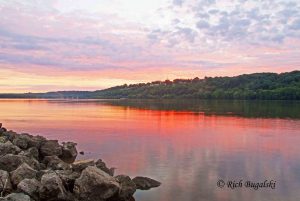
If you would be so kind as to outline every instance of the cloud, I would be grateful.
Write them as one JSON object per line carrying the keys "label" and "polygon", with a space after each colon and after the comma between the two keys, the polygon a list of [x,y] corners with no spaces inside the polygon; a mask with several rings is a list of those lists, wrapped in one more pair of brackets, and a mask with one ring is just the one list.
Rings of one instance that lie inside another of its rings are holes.
{"label": "cloud", "polygon": [[173,0],[173,4],[177,6],[182,6],[183,2],[183,0]]}
{"label": "cloud", "polygon": [[[168,77],[167,74],[176,71],[176,75],[193,75],[192,71],[214,73],[216,68],[225,74],[233,69],[230,65],[249,72],[260,68],[272,71],[280,65],[290,69],[297,68],[300,43],[300,2],[295,0],[228,0],[154,0],[149,3],[138,3],[134,0],[123,1],[119,0],[101,2],[89,0],[70,5],[67,0],[45,2],[33,0],[26,1],[16,0],[0,2],[0,70],[7,68],[16,71],[46,75],[50,72],[57,74],[64,72],[74,73],[89,72],[100,77],[107,71],[114,71],[106,76],[126,77],[126,79],[142,80],[143,76],[151,79],[159,69],[166,69],[161,77]],[[146,75],[148,71],[152,72],[151,76]]]}
{"label": "cloud", "polygon": [[198,29],[206,29],[210,27],[210,25],[207,21],[203,20],[199,20],[201,21],[198,21],[196,25]]}
{"label": "cloud", "polygon": [[[215,41],[215,46],[227,43],[228,44],[238,43],[240,45],[261,45],[259,46],[282,44],[285,40],[294,39],[300,39],[300,2],[296,1],[268,0],[259,2],[256,0],[252,0],[242,1],[234,0],[230,2],[226,1],[202,0],[187,0],[181,9],[192,11],[193,18],[189,17],[186,21],[181,18],[181,26],[187,28],[187,27],[194,32],[192,41],[198,43],[205,41]],[[162,30],[162,32],[174,32],[178,27],[168,27],[168,30]],[[210,44],[206,47],[210,50]],[[194,21],[194,25],[190,24]],[[168,37],[168,35],[163,36]]]}
{"label": "cloud", "polygon": [[180,27],[176,29],[178,30],[173,34],[182,36],[185,40],[191,43],[193,43],[194,42],[196,37],[197,37],[197,32],[194,30],[190,28],[186,27],[183,28]]}
{"label": "cloud", "polygon": [[294,30],[300,30],[300,18],[295,20],[294,20],[291,25],[290,28]]}

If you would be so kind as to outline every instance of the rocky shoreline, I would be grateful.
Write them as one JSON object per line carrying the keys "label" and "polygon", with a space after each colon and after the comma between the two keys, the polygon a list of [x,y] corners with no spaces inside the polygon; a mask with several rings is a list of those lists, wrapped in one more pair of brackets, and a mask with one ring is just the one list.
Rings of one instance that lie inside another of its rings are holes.
{"label": "rocky shoreline", "polygon": [[137,189],[144,190],[160,186],[161,183],[150,178],[138,176],[132,179],[126,175],[120,175],[114,176],[114,168],[110,168],[106,166],[105,162],[100,159],[96,161],[94,160],[88,160],[76,161],[77,154],[76,143],[70,142],[59,144],[57,140],[49,140],[41,136],[33,136],[25,133],[19,134],[12,131],[7,131],[0,122],[0,201],[130,201],[134,200],[133,195]]}

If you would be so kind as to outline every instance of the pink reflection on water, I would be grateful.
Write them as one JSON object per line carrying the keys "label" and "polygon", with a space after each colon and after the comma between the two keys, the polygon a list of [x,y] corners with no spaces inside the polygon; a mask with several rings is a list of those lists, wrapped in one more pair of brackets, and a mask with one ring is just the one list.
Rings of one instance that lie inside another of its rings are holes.
{"label": "pink reflection on water", "polygon": [[[300,125],[299,121],[295,120],[247,118],[231,116],[206,115],[202,113],[196,113],[185,111],[161,111],[138,109],[122,106],[114,106],[99,102],[91,102],[32,100],[0,100],[0,118],[5,126],[19,132],[26,132],[43,135],[50,138],[77,142],[79,149],[87,153],[79,158],[103,158],[109,165],[118,167],[117,173],[127,173],[131,175],[148,175],[161,180],[165,184],[158,190],[158,195],[150,195],[165,201],[175,199],[169,194],[174,194],[173,189],[190,188],[190,190],[175,192],[177,200],[183,199],[190,200],[198,196],[208,196],[210,200],[237,200],[231,191],[217,191],[215,187],[208,189],[200,189],[203,182],[210,186],[215,186],[216,179],[221,178],[241,177],[246,178],[274,178],[288,184],[295,183],[299,185],[293,178],[295,174],[295,160],[299,160],[300,147],[298,145]],[[251,192],[241,192],[244,195],[250,199]],[[284,196],[281,191],[275,192],[276,196]],[[297,191],[290,192],[298,196]],[[200,187],[192,189],[195,185]]]}

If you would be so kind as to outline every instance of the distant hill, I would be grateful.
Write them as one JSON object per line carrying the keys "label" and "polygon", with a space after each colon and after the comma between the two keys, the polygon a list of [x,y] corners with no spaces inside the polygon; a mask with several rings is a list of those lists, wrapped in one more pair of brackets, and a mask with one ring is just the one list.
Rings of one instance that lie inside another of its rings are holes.
{"label": "distant hill", "polygon": [[129,85],[123,85],[99,91],[95,91],[93,95],[97,98],[143,98],[147,99],[152,98],[156,99],[159,98],[184,98],[207,99],[264,99],[287,100],[300,100],[300,71],[295,71],[291,72],[278,74],[274,73],[262,73],[246,74],[233,77],[206,77],[203,79],[196,78],[192,79],[176,79],[172,81],[168,80],[164,81],[157,81],[149,83],[144,83]]}
{"label": "distant hill", "polygon": [[233,77],[206,77],[203,79],[196,78],[192,79],[176,79],[172,81],[169,80],[135,84],[128,85],[126,84],[102,90],[92,91],[63,91],[59,92],[37,93],[15,94],[0,94],[0,98],[78,98],[115,99],[125,98],[132,99],[167,99],[182,98],[205,99],[260,99],[283,100],[300,100],[300,71],[294,71],[280,74],[272,73],[262,73],[246,74]]}

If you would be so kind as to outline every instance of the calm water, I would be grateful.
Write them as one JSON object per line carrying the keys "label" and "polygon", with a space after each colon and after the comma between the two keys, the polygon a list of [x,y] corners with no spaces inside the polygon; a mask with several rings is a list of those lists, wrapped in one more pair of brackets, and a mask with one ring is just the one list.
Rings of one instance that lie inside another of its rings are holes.
{"label": "calm water", "polygon": [[[80,158],[102,158],[111,166],[117,167],[117,174],[127,173],[131,176],[144,175],[160,180],[163,184],[160,188],[142,192],[138,191],[135,195],[136,201],[199,201],[203,200],[214,201],[268,201],[273,200],[300,201],[300,102],[262,101],[258,102],[236,101],[108,101],[26,100],[0,100],[0,121],[8,128],[17,131],[43,135],[53,139],[64,141],[68,140],[78,142],[78,149],[87,153]],[[267,180],[276,180],[276,189],[263,189],[257,190],[242,188],[232,190],[227,188],[219,189],[216,184],[219,179],[228,180],[251,180],[257,182]]]}

